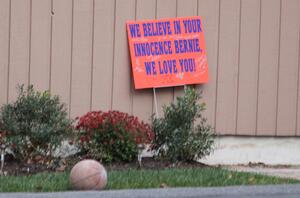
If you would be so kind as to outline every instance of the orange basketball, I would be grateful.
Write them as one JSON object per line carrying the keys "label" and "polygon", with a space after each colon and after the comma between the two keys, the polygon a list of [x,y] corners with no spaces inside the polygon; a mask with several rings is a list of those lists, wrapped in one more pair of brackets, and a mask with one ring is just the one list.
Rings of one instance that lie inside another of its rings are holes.
{"label": "orange basketball", "polygon": [[78,190],[99,190],[104,189],[107,183],[107,173],[104,167],[98,162],[94,160],[83,160],[79,162],[72,168],[70,175],[70,182],[73,189]]}

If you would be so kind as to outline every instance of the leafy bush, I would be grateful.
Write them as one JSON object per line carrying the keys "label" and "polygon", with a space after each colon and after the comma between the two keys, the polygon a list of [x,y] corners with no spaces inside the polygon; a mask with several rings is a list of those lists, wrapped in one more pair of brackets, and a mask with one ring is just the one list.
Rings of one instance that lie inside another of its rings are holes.
{"label": "leafy bush", "polygon": [[[169,160],[173,162],[184,161],[191,161],[202,157],[209,154],[211,152],[214,140],[214,134],[212,128],[206,123],[207,121],[201,114],[205,109],[205,103],[199,104],[200,95],[192,88],[187,88],[185,91],[184,96],[178,97],[176,102],[164,107],[164,116],[160,118],[153,117],[153,130],[155,134],[152,146],[152,150],[156,151],[158,157]],[[196,119],[199,119],[199,124],[194,127]]]}
{"label": "leafy bush", "polygon": [[83,154],[95,159],[106,162],[117,161],[131,161],[136,158],[138,150],[137,146],[140,144],[146,144],[151,142],[153,138],[153,133],[149,125],[139,121],[137,117],[131,116],[126,113],[115,111],[101,112],[103,111],[93,111],[88,113],[80,118],[76,127],[78,134],[75,142]]}
{"label": "leafy bush", "polygon": [[84,155],[104,162],[119,161],[131,161],[136,158],[138,150],[137,146],[140,144],[146,144],[151,142],[153,138],[153,133],[149,125],[139,121],[137,117],[131,116],[126,113],[115,111],[101,112],[103,111],[92,111],[81,117],[78,122],[76,128],[79,132],[77,137],[76,144]]}
{"label": "leafy bush", "polygon": [[67,118],[67,114],[65,106],[61,104],[58,96],[53,96],[47,91],[41,92],[35,91],[32,85],[28,86],[25,90],[24,85],[18,87],[19,94],[17,99],[15,102],[3,105],[0,111],[0,131],[5,131],[7,144],[14,153],[16,158],[22,161],[27,161],[32,159],[37,155],[41,157],[51,159],[54,150],[60,146],[62,142],[67,136],[71,129],[71,121]]}

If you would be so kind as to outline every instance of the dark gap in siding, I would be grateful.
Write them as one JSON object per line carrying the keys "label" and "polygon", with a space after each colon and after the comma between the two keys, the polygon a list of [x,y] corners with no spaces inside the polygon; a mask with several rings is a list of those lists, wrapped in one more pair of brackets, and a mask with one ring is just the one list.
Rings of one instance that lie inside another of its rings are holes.
{"label": "dark gap in siding", "polygon": [[114,58],[115,52],[115,39],[116,35],[115,31],[116,27],[116,8],[117,0],[115,0],[114,3],[114,23],[113,30],[114,34],[113,39],[113,54],[112,59],[113,57],[112,64],[112,79],[111,94],[111,103],[110,107],[111,111],[113,107],[113,101],[114,93],[113,95],[114,83],[114,72],[115,56]]}
{"label": "dark gap in siding", "polygon": [[[130,70],[129,77],[130,81],[131,99],[131,115],[133,115],[133,111],[134,97],[135,88],[133,82],[134,84],[134,80],[133,77],[134,79],[131,69],[132,69],[131,64],[131,60],[130,53],[128,54],[129,56],[129,61],[128,59],[129,63]],[[134,8],[135,12],[134,19],[137,20],[137,0],[135,0],[135,10]]]}
{"label": "dark gap in siding", "polygon": [[28,74],[27,79],[28,77],[27,85],[30,85],[31,83],[31,78],[30,80],[31,74],[30,75],[31,71],[31,48],[32,32],[32,0],[30,0],[30,8],[29,13],[30,11],[29,22],[29,48],[28,46],[29,54],[28,69]]}
{"label": "dark gap in siding", "polygon": [[259,39],[258,43],[259,41],[258,56],[258,63],[257,68],[258,66],[258,71],[257,76],[258,74],[257,83],[257,90],[256,107],[256,121],[255,132],[255,136],[259,135],[258,134],[258,114],[259,98],[259,93],[260,77],[260,59],[261,43],[261,22],[262,18],[261,20],[262,6],[262,0],[260,0],[260,8],[259,25]]}
{"label": "dark gap in siding", "polygon": [[89,106],[90,111],[92,110],[93,102],[93,80],[94,64],[94,47],[95,35],[94,33],[95,29],[94,31],[95,27],[94,29],[95,23],[95,0],[93,0],[93,4],[92,19],[92,44],[91,49],[92,47],[91,52],[91,77],[90,86],[91,84],[90,89],[90,108]]}
{"label": "dark gap in siding", "polygon": [[[182,87],[180,86],[178,87],[173,87],[172,90],[173,96],[173,100],[174,104],[176,100],[176,94],[174,94],[178,91],[180,91],[178,90]],[[178,17],[178,0],[176,0],[175,13],[175,17]]]}
{"label": "dark gap in siding", "polygon": [[196,6],[197,4],[196,9],[197,9],[196,12],[197,16],[199,16],[199,0],[195,1],[197,2]]}
{"label": "dark gap in siding", "polygon": [[70,81],[69,98],[69,117],[71,116],[71,112],[72,96],[72,81],[73,73],[72,75],[73,71],[73,44],[74,40],[73,36],[74,37],[73,33],[74,29],[74,0],[72,0],[72,12],[71,29],[71,47],[70,45],[71,49],[70,62]]}
{"label": "dark gap in siding", "polygon": [[278,106],[279,90],[279,85],[280,77],[279,73],[280,65],[280,55],[281,49],[280,51],[281,43],[281,27],[282,19],[281,21],[282,15],[282,0],[280,0],[280,6],[279,23],[279,34],[278,49],[277,72],[277,85],[276,102],[276,112],[275,129],[275,135],[276,137],[278,133],[277,129],[278,131]]}
{"label": "dark gap in siding", "polygon": [[53,21],[54,11],[53,4],[54,4],[53,0],[51,0],[51,10],[50,25],[50,50],[49,65],[49,89],[50,93],[51,91],[52,86],[51,88],[52,75],[52,61],[53,39]]}
{"label": "dark gap in siding", "polygon": [[9,0],[9,22],[8,39],[8,58],[7,79],[7,88],[6,93],[7,91],[6,99],[6,103],[8,103],[9,99],[9,94],[10,82],[9,84],[10,78],[10,68],[11,62],[10,64],[11,58],[11,13],[12,11],[11,0]]}
{"label": "dark gap in siding", "polygon": [[238,115],[239,99],[239,91],[240,75],[240,59],[241,43],[241,28],[242,12],[242,0],[240,0],[239,13],[239,27],[238,50],[238,57],[237,74],[237,80],[236,101],[236,106],[235,125],[235,135],[237,135],[238,134],[237,130],[238,120]]}
{"label": "dark gap in siding", "polygon": [[[155,101],[156,100],[154,95],[154,91],[155,91],[153,87],[152,91],[153,89],[152,94],[152,115],[158,116],[156,114],[156,110],[153,110],[156,108]],[[155,19],[157,19],[157,12],[158,4],[158,0],[155,0]]]}
{"label": "dark gap in siding", "polygon": [[216,132],[218,132],[216,126],[217,128],[217,115],[218,93],[218,86],[219,70],[219,62],[220,46],[220,28],[221,16],[220,18],[221,10],[221,0],[219,0],[218,17],[218,33],[217,50],[217,61],[216,78],[216,84],[215,99],[216,97],[215,104],[215,113],[214,117],[215,123],[214,129],[215,127]]}
{"label": "dark gap in siding", "polygon": [[[299,105],[299,81],[300,83],[299,78],[299,74],[300,68],[299,70],[300,64],[300,22],[298,19],[298,27],[299,25],[298,32],[298,44],[299,42],[298,47],[298,66],[297,83],[297,93],[296,98],[297,96],[296,103],[296,119],[295,132],[295,136],[299,135],[298,134],[298,121]],[[299,16],[298,17],[299,19]]]}

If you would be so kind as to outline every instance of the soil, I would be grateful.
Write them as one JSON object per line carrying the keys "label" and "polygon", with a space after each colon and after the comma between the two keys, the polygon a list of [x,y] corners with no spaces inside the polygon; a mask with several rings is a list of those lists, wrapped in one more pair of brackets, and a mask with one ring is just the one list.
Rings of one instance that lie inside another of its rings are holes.
{"label": "soil", "polygon": [[[73,166],[83,158],[74,156],[59,160],[55,162],[50,165],[38,163],[21,163],[17,161],[11,156],[6,156],[5,161],[3,172],[6,175],[30,175],[38,173],[47,172],[59,172],[70,171]],[[124,163],[117,163],[103,164],[108,171],[115,170],[141,169],[162,169],[183,168],[201,168],[209,166],[202,163],[196,162],[187,162],[173,163],[166,161],[156,160],[151,157],[144,157],[140,166],[138,162]]]}
{"label": "soil", "polygon": [[181,168],[200,168],[207,167],[209,166],[202,163],[196,162],[187,162],[173,163],[166,161],[162,161],[156,160],[150,157],[146,157],[142,159],[142,164],[143,165],[139,166],[138,162],[128,163],[113,163],[109,165],[106,166],[108,170],[118,170],[137,169],[162,169]]}

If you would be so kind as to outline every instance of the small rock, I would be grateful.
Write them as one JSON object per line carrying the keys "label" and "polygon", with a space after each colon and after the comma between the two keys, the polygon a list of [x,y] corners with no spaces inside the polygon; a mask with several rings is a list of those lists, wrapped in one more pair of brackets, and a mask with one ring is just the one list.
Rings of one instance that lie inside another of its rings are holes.
{"label": "small rock", "polygon": [[26,163],[28,164],[32,164],[34,162],[30,159],[28,159]]}
{"label": "small rock", "polygon": [[67,163],[65,158],[61,160],[60,163],[64,165],[68,164]]}
{"label": "small rock", "polygon": [[54,170],[58,171],[56,172],[61,172],[65,171],[65,170],[67,166],[66,165],[62,165]]}
{"label": "small rock", "polygon": [[34,161],[37,162],[41,162],[43,158],[41,155],[37,155],[34,157]]}
{"label": "small rock", "polygon": [[253,183],[255,179],[255,177],[251,177],[247,180],[251,183]]}
{"label": "small rock", "polygon": [[7,176],[8,172],[6,171],[0,171],[0,176]]}
{"label": "small rock", "polygon": [[161,183],[160,186],[160,188],[168,188],[167,184],[163,183]]}

